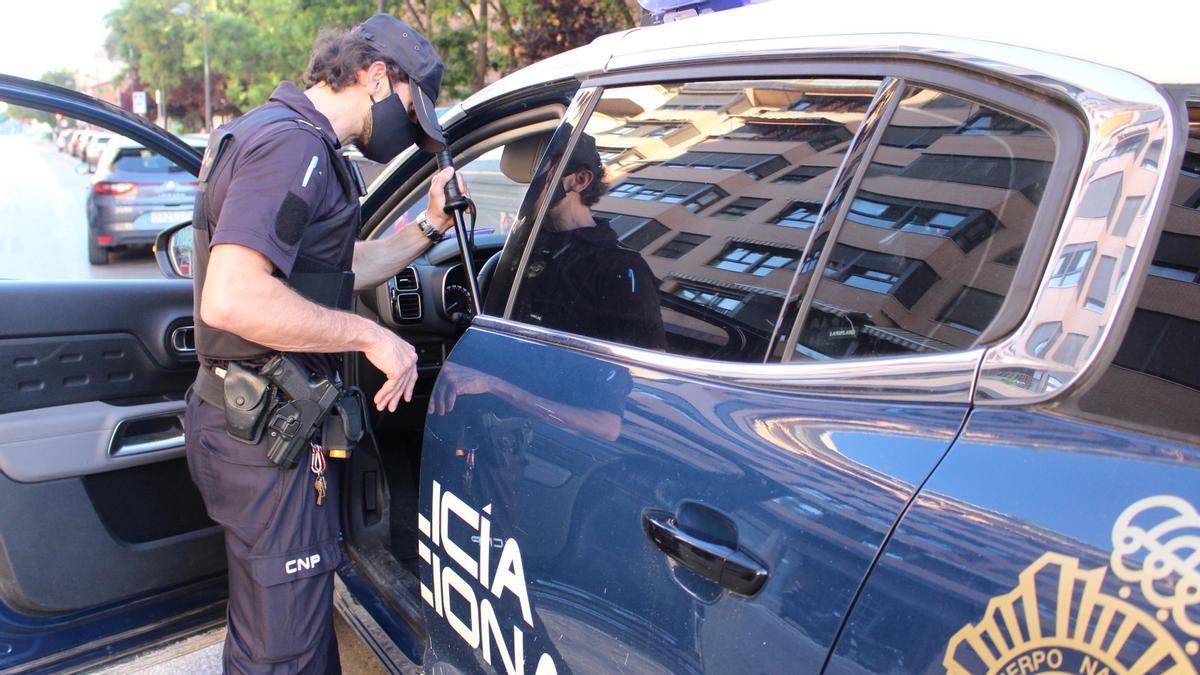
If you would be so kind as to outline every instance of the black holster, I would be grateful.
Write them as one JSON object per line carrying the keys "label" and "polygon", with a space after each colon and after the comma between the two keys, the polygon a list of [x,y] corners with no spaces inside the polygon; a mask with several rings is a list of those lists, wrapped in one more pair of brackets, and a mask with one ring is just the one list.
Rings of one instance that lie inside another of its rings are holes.
{"label": "black holster", "polygon": [[260,440],[270,414],[275,408],[276,400],[276,389],[269,379],[258,373],[235,363],[229,363],[224,381],[223,398],[227,432],[233,439],[249,444],[257,444]]}

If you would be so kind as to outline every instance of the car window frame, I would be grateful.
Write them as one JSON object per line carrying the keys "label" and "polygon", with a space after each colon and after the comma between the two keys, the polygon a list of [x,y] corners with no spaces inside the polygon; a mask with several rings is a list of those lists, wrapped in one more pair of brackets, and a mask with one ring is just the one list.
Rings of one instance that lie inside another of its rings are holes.
{"label": "car window frame", "polygon": [[[1055,143],[1055,161],[1026,246],[1039,248],[1038,255],[1023,256],[1014,275],[1013,287],[993,324],[982,338],[1003,337],[1019,327],[1033,301],[1066,208],[1072,200],[1083,157],[1086,124],[1080,111],[1015,79],[1002,85],[994,73],[981,74],[958,66],[913,58],[893,60],[818,58],[810,59],[772,58],[757,62],[702,63],[643,69],[599,75],[583,81],[576,97],[591,96],[580,120],[589,119],[605,88],[736,79],[865,78],[897,81],[892,108],[866,139],[857,134],[851,140],[821,212],[831,203],[845,168],[859,152],[857,172],[864,173],[877,148],[906,86],[922,86],[965,98],[1040,125]],[[715,361],[648,350],[524,324],[511,318],[520,283],[512,283],[503,316],[478,316],[474,325],[638,365],[721,382],[764,389],[855,399],[882,399],[969,404],[974,398],[977,372],[988,348],[987,344],[955,352],[819,362],[753,363]],[[526,243],[545,217],[544,199],[532,224],[521,228]],[[818,281],[833,247],[827,247],[811,278]],[[576,124],[565,152],[569,153],[586,124]],[[525,245],[515,278],[519,279],[530,249]],[[813,227],[802,256],[807,256],[819,228]],[[850,203],[843,198],[839,216],[843,221]],[[804,320],[804,310],[797,313],[793,335]],[[815,292],[816,282],[805,291],[806,297]]]}

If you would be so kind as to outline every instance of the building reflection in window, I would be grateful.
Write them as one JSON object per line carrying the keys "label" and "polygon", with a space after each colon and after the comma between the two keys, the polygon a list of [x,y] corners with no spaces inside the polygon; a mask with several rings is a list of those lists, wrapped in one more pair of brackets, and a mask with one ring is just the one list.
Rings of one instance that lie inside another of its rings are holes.
{"label": "building reflection in window", "polygon": [[[910,88],[887,126],[856,194],[852,194],[825,269],[815,290],[813,304],[800,332],[793,359],[861,358],[901,353],[928,352],[970,348],[986,338],[1009,292],[1050,172],[1055,148],[1053,139],[1033,123],[966,99],[926,89]],[[801,269],[816,263],[807,257]]]}

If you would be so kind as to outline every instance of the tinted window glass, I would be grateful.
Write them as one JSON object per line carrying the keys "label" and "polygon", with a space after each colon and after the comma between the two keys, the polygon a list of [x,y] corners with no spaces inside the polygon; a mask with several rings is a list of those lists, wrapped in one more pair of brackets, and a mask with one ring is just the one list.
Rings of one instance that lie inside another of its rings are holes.
{"label": "tinted window glass", "polygon": [[[1114,360],[1099,381],[1078,402],[1078,409],[1088,416],[1154,433],[1200,434],[1200,419],[1195,412],[1200,406],[1200,210],[1196,201],[1200,188],[1200,128],[1200,108],[1190,108],[1191,122],[1184,163],[1175,185],[1172,202],[1133,317]],[[1114,257],[1105,256],[1097,266],[1086,300],[1089,306],[1104,294],[1092,290],[1097,283],[1107,285],[1107,278],[1127,273],[1130,258],[1124,255],[1118,267]],[[1131,141],[1120,147],[1122,155],[1137,151],[1146,146],[1144,137],[1133,136],[1142,141],[1141,147]],[[1128,201],[1117,216],[1118,226],[1128,217]],[[1137,166],[1152,170],[1158,167],[1155,162],[1142,162]],[[1159,150],[1151,144],[1149,154]]]}
{"label": "tinted window glass", "polygon": [[[604,191],[584,210],[573,199],[545,190],[541,198],[552,202],[533,242],[512,315],[514,319],[603,339],[712,359],[762,362],[784,304],[804,250],[837,168],[880,83],[873,80],[773,80],[694,83],[683,85],[627,87],[605,91],[578,144],[593,143],[603,166]],[[569,195],[580,170],[577,147],[558,187]]]}
{"label": "tinted window glass", "polygon": [[150,150],[144,149],[129,149],[119,151],[113,162],[112,167],[114,171],[136,173],[183,173],[183,169],[179,167],[173,162]]}
{"label": "tinted window glass", "polygon": [[[966,349],[975,345],[991,326],[1008,293],[1052,165],[1054,142],[1033,124],[966,99],[926,89],[909,89],[891,121],[857,191],[848,201],[843,221],[815,291],[814,298],[791,358],[857,358]],[[1092,257],[1085,250],[1078,258],[1060,262],[1063,283],[1079,284]],[[816,265],[818,250],[812,251],[802,267]]]}

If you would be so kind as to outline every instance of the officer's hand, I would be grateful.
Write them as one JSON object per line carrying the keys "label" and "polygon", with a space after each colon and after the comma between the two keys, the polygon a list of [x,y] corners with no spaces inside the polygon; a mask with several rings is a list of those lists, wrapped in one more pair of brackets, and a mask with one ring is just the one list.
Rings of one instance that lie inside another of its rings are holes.
{"label": "officer's hand", "polygon": [[[432,179],[429,193],[428,206],[426,213],[426,219],[429,224],[437,228],[440,232],[445,232],[453,226],[453,217],[443,211],[446,202],[445,195],[445,188],[452,176],[456,175],[452,167],[446,167],[437,173]],[[460,173],[456,177],[461,191],[465,196],[469,196],[466,185]]]}
{"label": "officer's hand", "polygon": [[440,416],[453,412],[457,397],[491,392],[498,393],[502,390],[502,384],[497,378],[472,368],[453,363],[446,363],[439,374],[436,387],[430,400],[428,413]]}
{"label": "officer's hand", "polygon": [[377,327],[376,335],[371,344],[364,352],[367,359],[384,374],[387,379],[373,398],[377,410],[382,412],[385,408],[391,412],[395,411],[402,397],[406,402],[411,400],[413,391],[417,377],[415,349],[407,342],[382,327]]}

